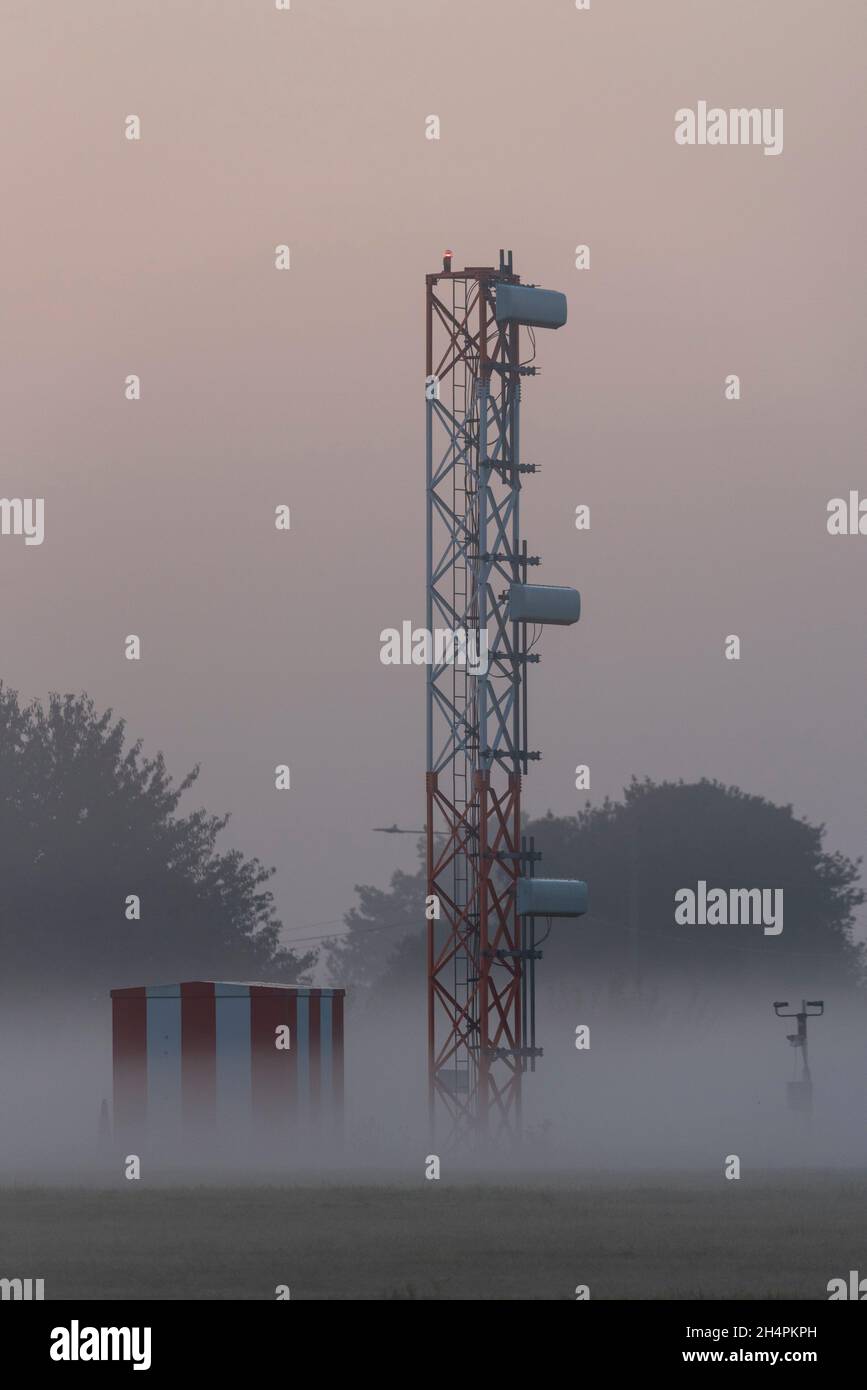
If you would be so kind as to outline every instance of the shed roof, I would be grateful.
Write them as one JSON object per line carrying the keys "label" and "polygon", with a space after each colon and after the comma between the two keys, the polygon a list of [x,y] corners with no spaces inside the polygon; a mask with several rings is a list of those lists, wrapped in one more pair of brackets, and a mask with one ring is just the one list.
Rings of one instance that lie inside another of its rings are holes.
{"label": "shed roof", "polygon": [[153,997],[178,997],[182,994],[191,996],[199,992],[209,995],[228,997],[252,988],[276,993],[287,992],[318,997],[345,996],[345,988],[322,988],[290,984],[257,981],[249,982],[202,980],[194,980],[175,983],[117,988],[111,990],[111,998],[140,997],[144,994]]}

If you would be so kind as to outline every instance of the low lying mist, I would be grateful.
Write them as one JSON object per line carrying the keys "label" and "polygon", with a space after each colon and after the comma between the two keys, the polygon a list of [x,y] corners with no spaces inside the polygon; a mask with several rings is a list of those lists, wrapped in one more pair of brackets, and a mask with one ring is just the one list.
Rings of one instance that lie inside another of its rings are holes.
{"label": "low lying mist", "polygon": [[[810,1021],[809,1058],[813,1081],[812,1115],[788,1109],[786,1084],[794,1078],[799,1053],[786,1041],[795,1021],[776,1018],[769,998],[697,998],[673,987],[652,1000],[588,990],[573,1001],[552,989],[539,991],[538,1037],[545,1054],[523,1081],[523,1142],[517,1150],[504,1144],[471,1153],[450,1151],[445,1132],[431,1140],[428,1127],[424,1002],[418,995],[388,1004],[349,1000],[346,1025],[346,1100],[343,1136],[289,1131],[262,1136],[241,1125],[233,1134],[178,1143],[151,1132],[145,1156],[149,1177],[219,1180],[221,1175],[271,1180],[334,1172],[368,1182],[378,1174],[415,1180],[423,1173],[427,1154],[436,1153],[453,1169],[500,1174],[562,1171],[697,1170],[722,1172],[728,1155],[738,1155],[743,1169],[820,1166],[857,1167],[867,1161],[867,1017],[852,994],[826,999],[824,1016]],[[3,1116],[0,1181],[81,1182],[123,1181],[124,1144],[99,1124],[102,1100],[106,1100],[110,1128],[112,1101],[110,1001],[93,999],[6,1006],[1,1023],[0,1112]],[[577,1028],[589,1028],[589,1047],[575,1048]]]}

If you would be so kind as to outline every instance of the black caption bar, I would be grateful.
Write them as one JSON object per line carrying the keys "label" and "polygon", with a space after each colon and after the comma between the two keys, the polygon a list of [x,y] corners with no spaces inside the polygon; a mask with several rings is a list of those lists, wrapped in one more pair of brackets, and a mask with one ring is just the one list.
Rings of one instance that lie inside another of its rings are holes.
{"label": "black caption bar", "polygon": [[[315,1356],[321,1329],[332,1371],[341,1340],[334,1335],[340,1324],[347,1323],[346,1362],[357,1369],[359,1351],[371,1334],[372,1301],[363,1303],[365,1322],[361,1344],[353,1332],[359,1312],[343,1301],[328,1302],[320,1312],[313,1303],[298,1299],[264,1306],[260,1303],[99,1302],[30,1304],[2,1304],[3,1361],[52,1375],[97,1374],[102,1368],[143,1378],[184,1369],[200,1373],[242,1371],[248,1376],[260,1368],[284,1365],[288,1346]],[[544,1331],[570,1339],[563,1352],[573,1356],[578,1349],[582,1365],[591,1355],[604,1370],[645,1369],[667,1374],[672,1368],[734,1365],[801,1366],[826,1373],[840,1368],[854,1355],[864,1336],[864,1313],[832,1302],[610,1302],[577,1301]],[[417,1308],[412,1317],[438,1317],[436,1302],[426,1312]]]}

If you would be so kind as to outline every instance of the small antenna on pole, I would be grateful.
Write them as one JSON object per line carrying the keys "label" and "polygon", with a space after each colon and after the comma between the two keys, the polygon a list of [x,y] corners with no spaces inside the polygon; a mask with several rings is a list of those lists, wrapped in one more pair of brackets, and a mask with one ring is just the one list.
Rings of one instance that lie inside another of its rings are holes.
{"label": "small antenna on pole", "polygon": [[812,1079],[809,1067],[807,1041],[807,1018],[822,1016],[824,1009],[824,1002],[819,1000],[801,1000],[801,1011],[784,1012],[789,1006],[787,1001],[775,1001],[773,1006],[777,1017],[794,1017],[798,1023],[796,1033],[786,1035],[790,1045],[797,1049],[801,1062],[800,1076],[787,1084],[787,1095],[789,1108],[809,1114],[812,1112]]}

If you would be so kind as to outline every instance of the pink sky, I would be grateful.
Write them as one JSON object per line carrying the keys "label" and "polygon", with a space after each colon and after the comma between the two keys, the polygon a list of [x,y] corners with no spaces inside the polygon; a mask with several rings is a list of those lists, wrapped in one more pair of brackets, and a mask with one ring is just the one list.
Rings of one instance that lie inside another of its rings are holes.
{"label": "pink sky", "polygon": [[[414,841],[375,835],[372,826],[424,819],[424,672],[379,664],[379,630],[424,618],[423,285],[448,245],[458,265],[488,263],[509,246],[522,277],[568,293],[568,327],[539,338],[540,375],[524,391],[524,455],[543,469],[525,490],[522,514],[539,581],[577,584],[585,607],[577,630],[545,633],[531,689],[531,742],[544,753],[525,783],[529,810],[575,810],[574,765],[590,763],[593,799],[618,791],[629,775],[719,777],[828,823],[830,847],[861,853],[867,815],[865,587],[867,539],[827,536],[826,502],[867,484],[864,462],[864,5],[857,0],[730,0],[730,4],[596,0],[587,14],[562,0],[295,0],[286,14],[263,0],[5,2],[2,19],[2,496],[44,496],[47,536],[41,548],[0,537],[0,676],[27,697],[84,688],[181,774],[201,761],[200,798],[211,811],[231,810],[233,842],[278,868],[275,890],[288,934],[344,914],[357,881],[385,884],[393,869],[414,867]],[[675,110],[698,102],[785,109],[785,152],[774,160],[753,148],[679,148],[673,139]],[[578,502],[591,505],[592,531],[579,535],[571,519]],[[292,533],[274,531],[273,508],[292,506]],[[124,661],[123,637],[142,636],[142,662]],[[291,765],[292,792],[274,791],[273,767]],[[274,245],[291,245],[292,271],[273,270]],[[742,637],[741,663],[723,660],[726,634]],[[724,401],[727,373],[742,376],[742,401]],[[140,373],[142,401],[125,402],[122,382]],[[591,270],[574,269],[575,244],[591,244]],[[142,118],[141,142],[122,137],[128,113]],[[441,141],[424,139],[425,116],[441,119]]]}

